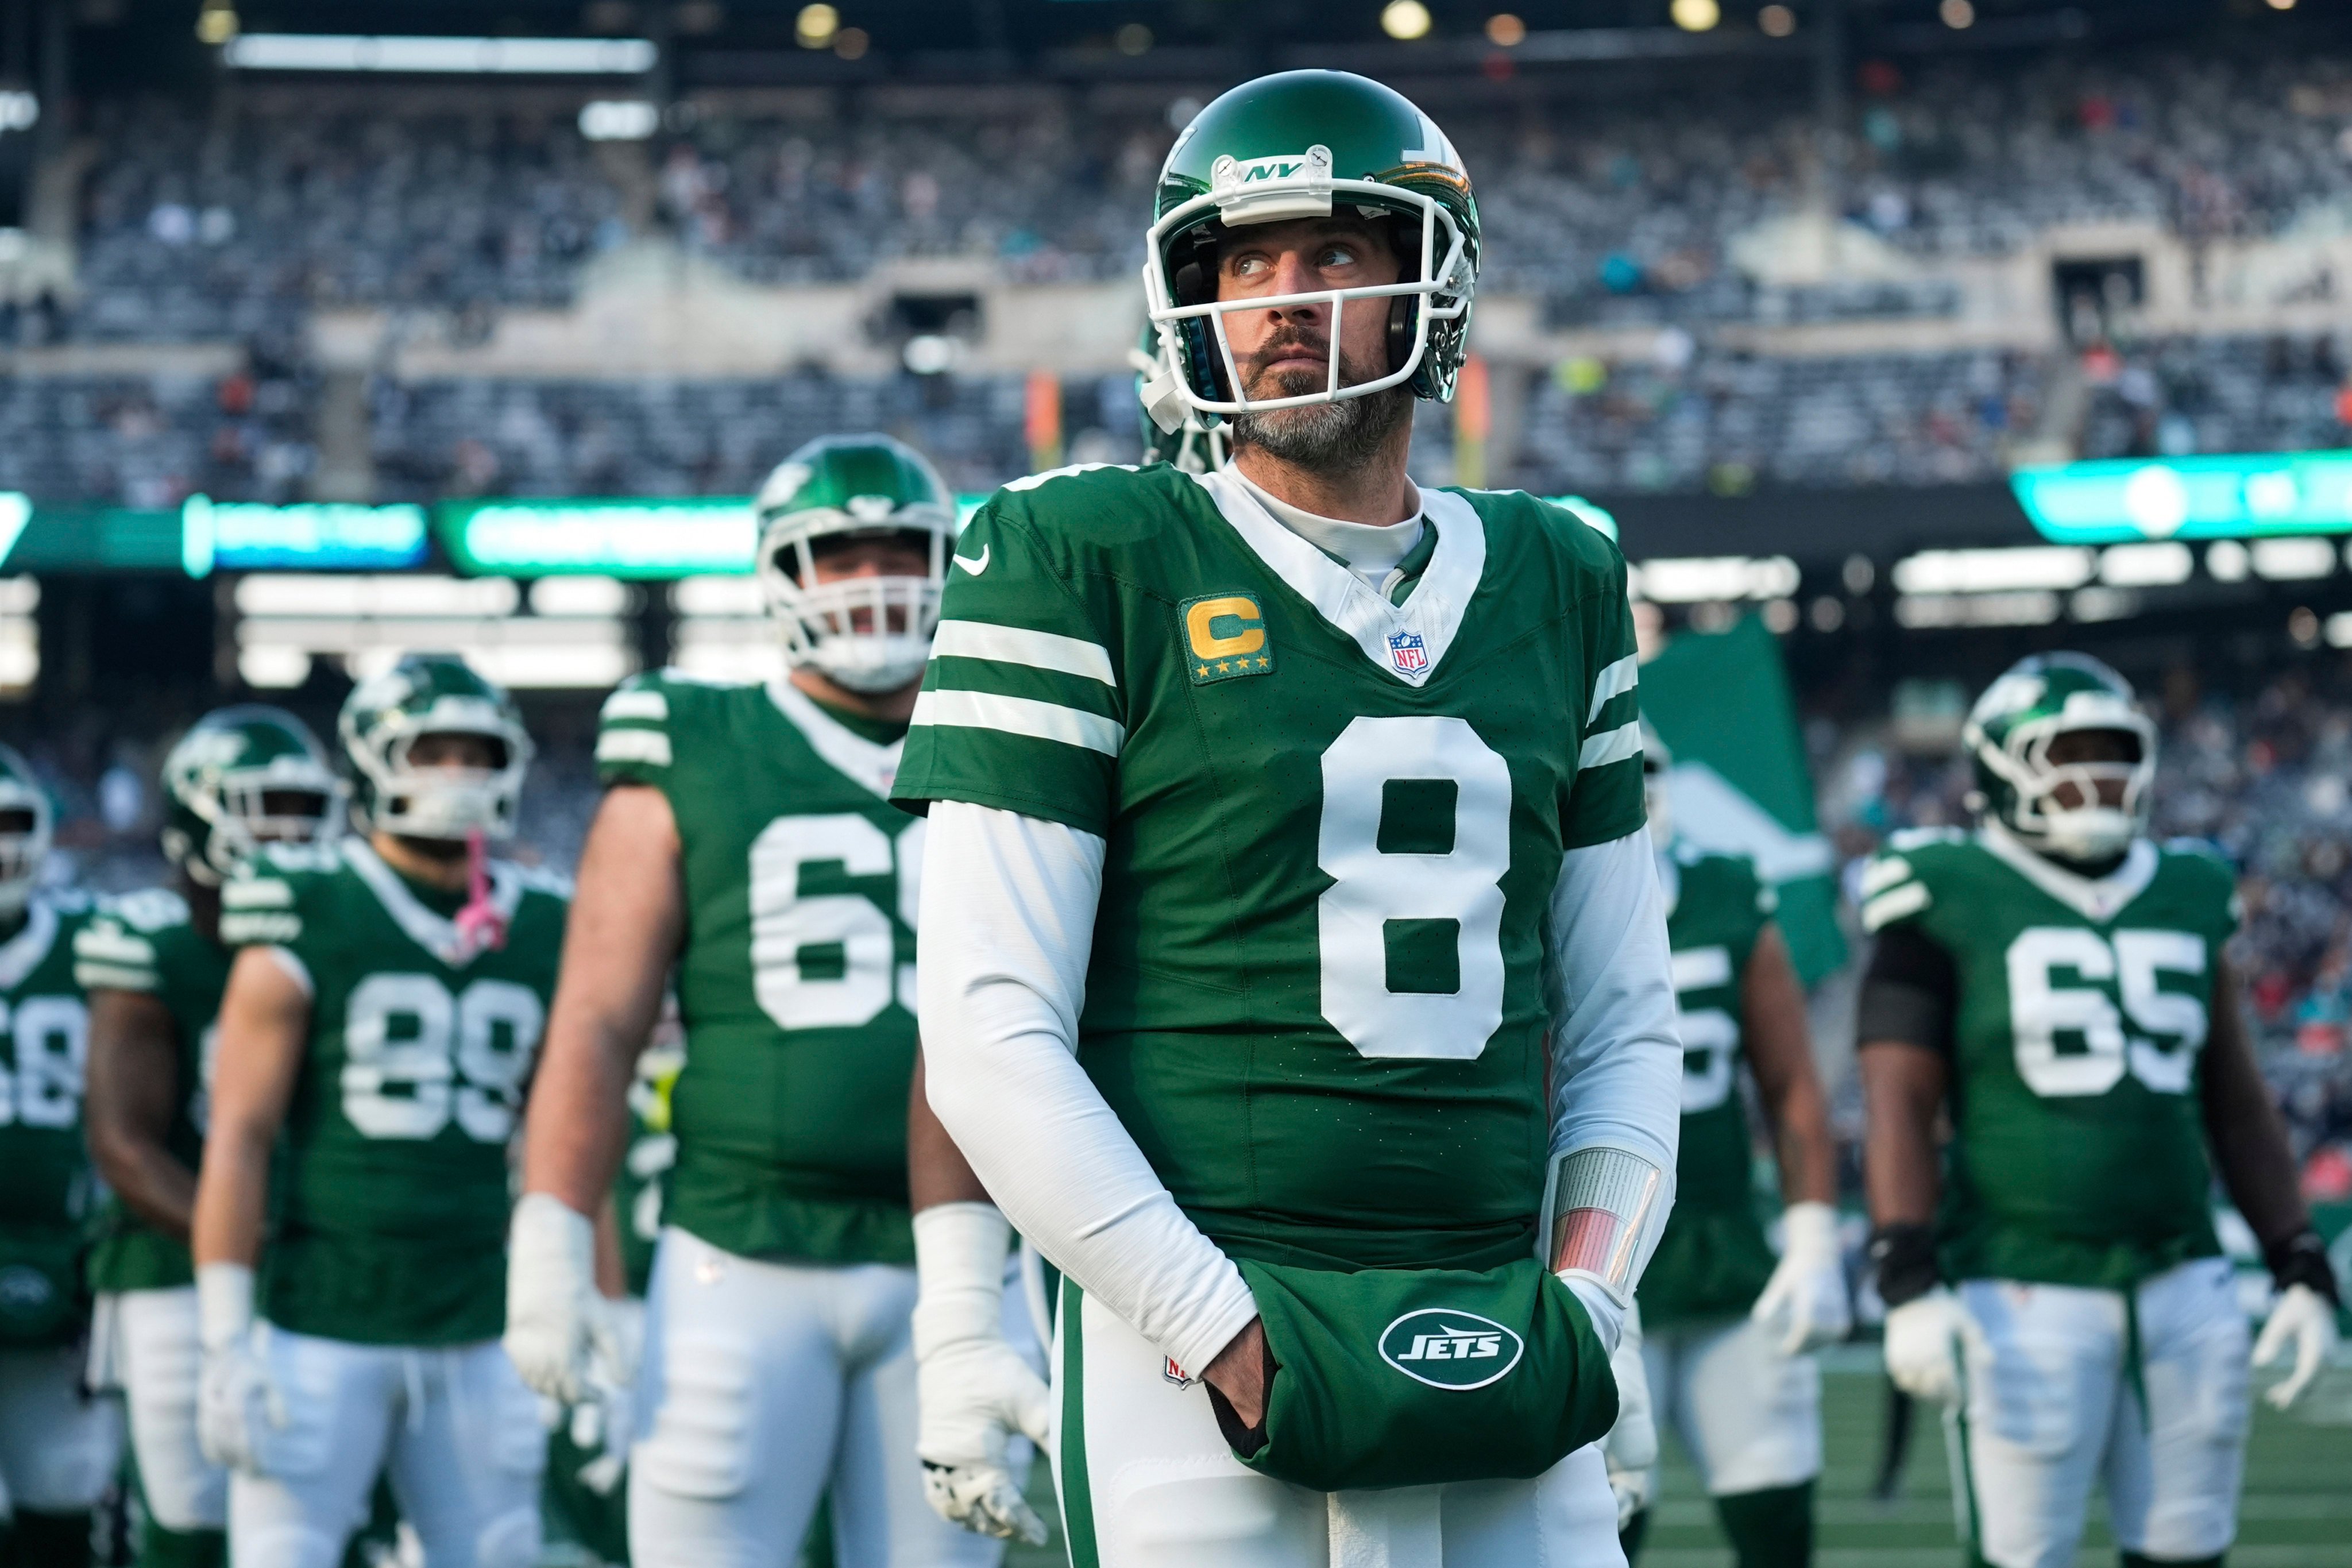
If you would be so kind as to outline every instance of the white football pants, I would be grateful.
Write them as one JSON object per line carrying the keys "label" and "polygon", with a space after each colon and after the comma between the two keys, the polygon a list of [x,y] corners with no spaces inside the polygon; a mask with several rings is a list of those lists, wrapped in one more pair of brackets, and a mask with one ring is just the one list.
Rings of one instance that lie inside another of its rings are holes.
{"label": "white football pants", "polygon": [[418,1537],[427,1568],[530,1568],[542,1540],[538,1503],[547,1441],[540,1401],[522,1384],[497,1341],[446,1347],[410,1348],[353,1343],[265,1328],[260,1342],[287,1420],[283,1426],[262,1426],[257,1435],[259,1473],[235,1472],[230,1479],[228,1532],[235,1568],[338,1568],[350,1536],[365,1521],[377,1477],[386,1471],[403,1519]]}
{"label": "white football pants", "polygon": [[202,1455],[197,1428],[201,1351],[196,1289],[189,1287],[111,1293],[99,1298],[93,1328],[92,1384],[122,1391],[129,1418],[129,1433],[146,1510],[158,1524],[173,1531],[222,1531],[227,1515],[227,1473]]}
{"label": "white football pants", "polygon": [[36,1512],[75,1513],[93,1507],[102,1495],[118,1464],[121,1447],[121,1419],[112,1401],[88,1396],[82,1388],[87,1356],[79,1345],[0,1352],[0,1519],[19,1509]]}
{"label": "white football pants", "polygon": [[1822,1467],[1821,1373],[1814,1356],[1783,1356],[1767,1330],[1744,1317],[1732,1321],[1644,1330],[1643,1358],[1660,1429],[1672,1429],[1691,1458],[1709,1495],[1723,1497],[1795,1486],[1817,1477]]}
{"label": "white football pants", "polygon": [[659,1239],[647,1300],[646,1349],[638,1394],[638,1434],[629,1467],[630,1555],[636,1568],[789,1568],[823,1495],[829,1494],[837,1561],[846,1568],[994,1568],[1003,1544],[945,1522],[927,1506],[917,1446],[916,1368],[909,1334],[916,1271],[897,1266],[804,1267],[739,1258],[672,1226]]}
{"label": "white football pants", "polygon": [[[1578,1448],[1540,1478],[1326,1494],[1261,1476],[1235,1459],[1217,1426],[1204,1385],[1175,1380],[1162,1353],[1095,1299],[1069,1290],[1066,1282],[1055,1335],[1055,1472],[1073,1561],[1084,1563],[1088,1541],[1101,1568],[1623,1568],[1613,1500],[1598,1447]],[[1074,1294],[1081,1315],[1076,1352],[1065,1330]],[[1074,1404],[1083,1429],[1070,1429]]]}
{"label": "white football pants", "polygon": [[1961,1530],[1994,1568],[2062,1568],[2074,1563],[2093,1484],[2105,1483],[2114,1536],[2121,1549],[2160,1559],[2197,1560],[2221,1553],[2231,1544],[2249,1422],[2249,1330],[2227,1258],[2193,1260],[2143,1283],[2137,1291],[2137,1369],[2126,1300],[2120,1292],[1991,1280],[1966,1281],[1959,1293],[1985,1342],[1966,1355],[1964,1401],[1947,1415]]}

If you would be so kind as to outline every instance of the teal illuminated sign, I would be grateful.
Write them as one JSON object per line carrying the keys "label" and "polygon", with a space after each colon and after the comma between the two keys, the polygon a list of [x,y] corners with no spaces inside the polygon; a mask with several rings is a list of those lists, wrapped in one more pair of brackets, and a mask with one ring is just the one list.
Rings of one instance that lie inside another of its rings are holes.
{"label": "teal illuminated sign", "polygon": [[[744,574],[752,570],[758,533],[750,498],[681,498],[674,499],[595,499],[448,502],[436,508],[436,527],[452,560],[467,574],[527,576],[592,574],[635,578],[667,578],[698,574]],[[987,497],[959,496],[959,521],[967,521]]]}
{"label": "teal illuminated sign", "polygon": [[2352,531],[2352,450],[2286,454],[2105,460],[2020,468],[2011,477],[2012,492],[2040,534],[2055,542],[2091,544],[2156,539],[2245,538],[2262,535]]}
{"label": "teal illuminated sign", "polygon": [[414,505],[222,503],[200,495],[188,499],[181,511],[181,563],[189,576],[202,578],[215,570],[339,570],[391,571],[414,568],[423,562],[428,540],[424,508]]}

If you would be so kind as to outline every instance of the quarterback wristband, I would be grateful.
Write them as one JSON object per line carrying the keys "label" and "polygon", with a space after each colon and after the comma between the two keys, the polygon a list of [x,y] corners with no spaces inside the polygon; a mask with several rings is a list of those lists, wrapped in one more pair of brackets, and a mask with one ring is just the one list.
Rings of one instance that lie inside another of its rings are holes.
{"label": "quarterback wristband", "polygon": [[931,1205],[915,1215],[913,1221],[919,1291],[911,1323],[913,1347],[919,1361],[948,1343],[1002,1335],[1003,1288],[1013,1237],[1009,1222],[992,1203],[967,1201]]}
{"label": "quarterback wristband", "polygon": [[206,1350],[217,1350],[236,1342],[250,1330],[254,1320],[255,1272],[248,1265],[217,1262],[202,1266],[196,1272],[200,1342]]}
{"label": "quarterback wristband", "polygon": [[1555,1274],[1585,1276],[1599,1285],[1621,1307],[1630,1303],[1643,1268],[1654,1247],[1670,1203],[1664,1173],[1658,1165],[1634,1152],[1612,1147],[1591,1147],[1558,1154],[1552,1162],[1546,1194],[1545,1263]]}
{"label": "quarterback wristband", "polygon": [[1869,1253],[1881,1299],[1891,1309],[1927,1294],[1940,1283],[1933,1227],[1924,1223],[1898,1223],[1880,1226],[1873,1235]]}
{"label": "quarterback wristband", "polygon": [[2307,1228],[2264,1249],[2264,1260],[2277,1288],[2282,1292],[2295,1285],[2304,1285],[2340,1309],[2342,1304],[2338,1286],[2325,1242],[2315,1231]]}

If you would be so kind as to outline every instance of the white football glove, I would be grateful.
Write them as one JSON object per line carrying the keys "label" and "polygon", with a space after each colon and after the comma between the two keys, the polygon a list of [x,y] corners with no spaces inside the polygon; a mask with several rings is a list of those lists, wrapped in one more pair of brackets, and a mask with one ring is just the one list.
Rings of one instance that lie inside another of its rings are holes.
{"label": "white football glove", "polygon": [[919,1454],[924,1464],[926,1500],[942,1518],[979,1534],[1043,1545],[1048,1537],[1045,1524],[1028,1505],[1005,1459],[1008,1437],[1018,1431],[1042,1446],[1050,1436],[1052,1405],[1047,1384],[1003,1335],[1003,1290],[1011,1239],[1011,1227],[992,1204],[967,1202],[934,1205],[916,1215],[914,1224],[919,1285],[911,1329],[919,1374]]}
{"label": "white football glove", "polygon": [[1616,1502],[1618,1529],[1622,1533],[1650,1501],[1654,1484],[1659,1447],[1643,1351],[1643,1335],[1637,1304],[1627,1309],[1617,1350],[1610,1356],[1621,1408],[1615,1423],[1601,1443],[1609,1483]]}
{"label": "white football glove", "polygon": [[592,1321],[586,1397],[569,1410],[569,1433],[576,1447],[596,1453],[576,1474],[582,1484],[599,1496],[610,1495],[625,1475],[635,1431],[634,1393],[644,1338],[644,1304],[635,1299],[598,1298]]}
{"label": "white football glove", "polygon": [[1783,1356],[1792,1356],[1843,1339],[1851,1328],[1851,1312],[1835,1208],[1822,1202],[1798,1202],[1784,1210],[1784,1248],[1776,1268],[1750,1311],[1752,1321],[1777,1333],[1778,1347]]}
{"label": "white football glove", "polygon": [[566,1405],[579,1405],[589,1396],[591,1349],[602,1302],[594,1285],[594,1228],[593,1221],[546,1193],[529,1193],[518,1203],[511,1219],[504,1348],[523,1383],[537,1393]]}
{"label": "white football glove", "polygon": [[2252,1350],[2252,1365],[2267,1367],[2293,1347],[2293,1363],[2288,1374],[2264,1393],[2263,1398],[2276,1409],[2285,1410],[2309,1387],[2323,1369],[2338,1341],[2335,1305],[2310,1286],[2297,1283],[2280,1293]]}
{"label": "white football glove", "polygon": [[1888,1311],[1884,1327],[1884,1348],[1887,1374],[1898,1388],[1916,1398],[1948,1405],[1957,1404],[1960,1396],[1964,1347],[1980,1343],[1983,1334],[1957,1295],[1941,1284]]}
{"label": "white football glove", "polygon": [[281,1429],[287,1425],[287,1411],[257,1342],[253,1269],[243,1265],[215,1262],[199,1269],[197,1278],[201,1359],[198,1411],[198,1442],[205,1458],[221,1466],[251,1474],[260,1474],[259,1423]]}

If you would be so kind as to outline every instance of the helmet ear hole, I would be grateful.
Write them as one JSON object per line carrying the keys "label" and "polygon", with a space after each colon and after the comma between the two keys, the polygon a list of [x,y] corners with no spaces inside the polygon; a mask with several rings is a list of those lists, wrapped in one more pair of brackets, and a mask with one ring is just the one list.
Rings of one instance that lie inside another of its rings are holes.
{"label": "helmet ear hole", "polygon": [[1406,363],[1412,353],[1422,300],[1419,295],[1401,295],[1392,299],[1388,313],[1386,337],[1387,341],[1388,370],[1391,372]]}

